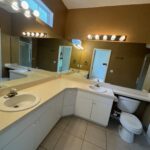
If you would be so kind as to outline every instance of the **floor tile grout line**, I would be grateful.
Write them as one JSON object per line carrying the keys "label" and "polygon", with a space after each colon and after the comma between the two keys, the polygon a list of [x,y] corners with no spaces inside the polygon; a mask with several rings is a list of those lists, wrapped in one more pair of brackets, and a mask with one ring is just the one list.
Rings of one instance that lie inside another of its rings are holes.
{"label": "floor tile grout line", "polygon": [[87,131],[88,125],[88,121],[87,123],[84,135],[81,146],[81,149],[79,150],[82,150],[84,141],[85,140],[85,136]]}
{"label": "floor tile grout line", "polygon": [[55,145],[54,146],[53,150],[55,150],[56,146],[61,138],[65,132],[65,128],[66,129],[68,124],[69,124],[70,121],[68,121],[68,122],[65,126],[63,130],[62,128],[62,133],[58,139]]}

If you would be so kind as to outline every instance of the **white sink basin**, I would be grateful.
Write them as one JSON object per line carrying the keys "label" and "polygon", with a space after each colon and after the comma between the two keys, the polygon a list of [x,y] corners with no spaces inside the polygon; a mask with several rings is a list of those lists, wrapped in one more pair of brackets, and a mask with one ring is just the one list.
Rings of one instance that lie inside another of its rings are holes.
{"label": "white sink basin", "polygon": [[7,111],[12,112],[25,110],[33,107],[37,105],[40,101],[40,100],[37,96],[30,94],[25,93],[23,94],[18,94],[18,95],[11,98],[7,98],[3,97],[0,98],[0,110],[3,111]]}
{"label": "white sink basin", "polygon": [[98,87],[94,85],[91,85],[88,87],[94,91],[101,93],[106,93],[107,92],[107,88],[103,87]]}

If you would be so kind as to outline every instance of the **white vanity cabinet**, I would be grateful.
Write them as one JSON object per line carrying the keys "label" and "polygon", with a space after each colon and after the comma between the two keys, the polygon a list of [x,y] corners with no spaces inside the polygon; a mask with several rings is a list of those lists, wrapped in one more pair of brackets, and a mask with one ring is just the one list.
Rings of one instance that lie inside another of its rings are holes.
{"label": "white vanity cabinet", "polygon": [[110,115],[112,108],[113,103],[113,99],[111,99],[107,97],[95,95],[93,95],[93,104],[91,114],[91,121],[98,123],[104,126],[107,126],[108,124],[108,120],[109,122]]}
{"label": "white vanity cabinet", "polygon": [[90,94],[87,92],[82,91],[78,90],[76,101],[75,108],[75,115],[79,116],[86,119],[90,120],[90,117],[92,109],[92,102],[93,104],[91,97],[90,99]]}
{"label": "white vanity cabinet", "polygon": [[64,95],[63,110],[62,115],[64,116],[73,115],[75,112],[75,106],[77,93],[77,89],[67,89],[64,91]]}
{"label": "white vanity cabinet", "polygon": [[[63,93],[61,93],[56,96],[41,106],[36,110],[29,114],[24,118],[19,121],[11,127],[6,130],[1,136],[0,134],[0,150],[36,150],[39,145],[44,139],[60,118],[62,115],[63,97]],[[18,132],[17,130],[18,128]]]}
{"label": "white vanity cabinet", "polygon": [[75,109],[75,115],[79,116],[80,117],[87,119],[102,125],[105,126],[109,125],[108,124],[113,103],[113,98],[112,98],[105,96],[95,94],[80,90],[78,90],[76,102]]}
{"label": "white vanity cabinet", "polygon": [[10,80],[20,79],[23,78],[28,77],[26,75],[19,73],[15,72],[14,70],[10,70],[9,72],[9,76]]}

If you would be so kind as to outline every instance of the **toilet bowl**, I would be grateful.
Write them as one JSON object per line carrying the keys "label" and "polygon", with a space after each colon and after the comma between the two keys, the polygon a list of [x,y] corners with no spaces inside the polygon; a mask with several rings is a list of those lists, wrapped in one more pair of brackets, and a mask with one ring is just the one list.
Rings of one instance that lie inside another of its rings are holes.
{"label": "toilet bowl", "polygon": [[120,116],[120,120],[121,126],[119,129],[119,134],[122,139],[128,143],[133,143],[134,141],[134,136],[137,135],[141,134],[143,129],[142,125],[140,121],[135,115],[134,115],[130,113],[134,113],[138,107],[140,103],[139,101],[135,100],[134,100],[130,98],[119,96],[118,99],[119,100],[118,103],[118,108],[122,111]]}
{"label": "toilet bowl", "polygon": [[121,138],[125,141],[129,143],[133,143],[134,141],[134,136],[137,135],[141,134],[143,129],[142,125],[139,119],[134,115],[124,112],[122,112],[120,118],[120,122],[122,126],[119,129],[119,134]]}

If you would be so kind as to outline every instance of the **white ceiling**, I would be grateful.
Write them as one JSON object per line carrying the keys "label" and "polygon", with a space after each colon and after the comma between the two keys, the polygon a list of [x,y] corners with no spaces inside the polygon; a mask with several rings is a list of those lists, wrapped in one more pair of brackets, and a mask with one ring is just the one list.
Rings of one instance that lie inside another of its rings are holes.
{"label": "white ceiling", "polygon": [[111,6],[126,5],[141,4],[150,4],[150,0],[62,0],[68,9],[72,9],[85,8],[101,7],[107,6]]}

